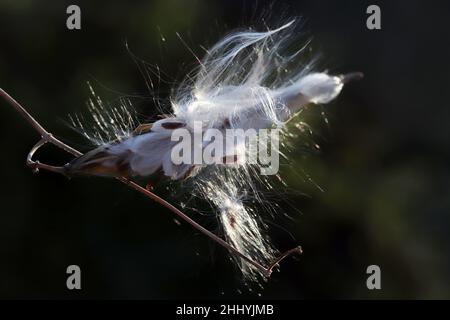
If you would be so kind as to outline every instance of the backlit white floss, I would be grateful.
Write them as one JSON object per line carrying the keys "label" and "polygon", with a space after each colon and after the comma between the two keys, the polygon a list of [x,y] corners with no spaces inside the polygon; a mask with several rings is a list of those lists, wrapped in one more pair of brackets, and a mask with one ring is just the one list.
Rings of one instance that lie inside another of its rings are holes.
{"label": "backlit white floss", "polygon": [[[197,69],[179,85],[171,99],[171,115],[153,123],[140,125],[134,130],[135,118],[128,112],[97,110],[92,102],[91,110],[97,130],[94,134],[86,134],[98,147],[66,165],[66,175],[79,175],[126,176],[148,176],[158,172],[171,179],[178,180],[192,177],[194,190],[190,192],[208,201],[216,212],[228,243],[258,263],[266,265],[272,261],[277,253],[267,236],[266,227],[262,222],[260,207],[258,211],[246,203],[246,197],[251,197],[261,203],[265,203],[256,180],[260,179],[260,164],[250,164],[238,155],[243,145],[236,145],[234,150],[227,150],[223,165],[211,165],[205,170],[205,165],[189,163],[174,164],[171,158],[171,151],[178,142],[171,139],[175,131],[182,128],[194,134],[194,123],[200,122],[202,134],[211,128],[225,133],[227,129],[260,129],[283,128],[288,121],[307,104],[326,104],[337,97],[348,80],[362,77],[360,73],[336,76],[311,71],[313,63],[301,66],[296,62],[301,59],[304,46],[294,53],[287,54],[295,39],[295,22],[291,21],[276,29],[263,32],[245,31],[231,33],[208,50]],[[260,270],[236,256],[238,266],[248,281],[264,278]],[[200,148],[207,148],[211,141],[202,139]],[[99,99],[95,104],[104,107]],[[82,126],[82,119],[74,121]],[[105,141],[105,136],[111,139]]]}

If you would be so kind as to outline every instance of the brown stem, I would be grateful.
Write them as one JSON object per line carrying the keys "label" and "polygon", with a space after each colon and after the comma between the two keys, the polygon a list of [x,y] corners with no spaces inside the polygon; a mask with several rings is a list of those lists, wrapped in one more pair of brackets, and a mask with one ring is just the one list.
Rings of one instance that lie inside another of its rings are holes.
{"label": "brown stem", "polygon": [[273,262],[271,264],[267,269],[269,274],[269,276],[272,272],[274,267],[275,267],[283,260],[289,256],[295,253],[301,254],[303,253],[302,248],[301,246],[298,246],[287,251],[280,256]]}
{"label": "brown stem", "polygon": [[[165,207],[177,215],[191,226],[211,239],[228,250],[241,258],[263,273],[266,277],[270,276],[274,267],[290,254],[297,252],[301,253],[301,248],[297,247],[286,252],[278,258],[267,268],[246,256],[221,238],[205,228],[196,222],[180,210],[162,198],[132,181],[124,177],[117,177],[116,179],[133,189],[141,193]],[[41,169],[57,173],[64,174],[64,168],[49,165],[41,163],[32,159],[34,154],[45,144],[50,143],[77,157],[81,156],[82,153],[59,140],[50,133],[36,120],[32,116],[26,109],[0,87],[0,95],[22,115],[29,124],[40,134],[41,138],[35,146],[30,151],[27,157],[27,165],[32,168],[35,173]]]}

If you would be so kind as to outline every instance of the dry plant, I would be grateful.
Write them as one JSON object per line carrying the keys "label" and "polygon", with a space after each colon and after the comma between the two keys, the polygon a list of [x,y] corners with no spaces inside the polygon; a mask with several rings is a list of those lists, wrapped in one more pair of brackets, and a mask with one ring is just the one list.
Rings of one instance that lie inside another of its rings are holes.
{"label": "dry plant", "polygon": [[[276,29],[263,32],[245,31],[231,33],[207,51],[204,59],[198,59],[199,67],[182,82],[171,99],[171,114],[151,124],[142,124],[129,130],[115,121],[116,115],[91,112],[100,131],[118,131],[104,141],[99,133],[90,140],[99,144],[96,148],[84,154],[64,143],[42,127],[21,105],[4,91],[0,89],[0,94],[37,132],[42,137],[28,154],[27,165],[35,172],[45,170],[69,176],[78,175],[110,176],[167,208],[196,229],[232,253],[241,271],[248,280],[267,279],[278,264],[290,254],[303,252],[297,247],[280,254],[272,245],[265,232],[267,227],[263,222],[259,212],[244,202],[250,193],[256,202],[264,203],[255,181],[271,186],[269,181],[260,177],[261,165],[254,165],[245,161],[245,139],[226,153],[224,166],[218,165],[209,166],[210,170],[202,170],[206,166],[190,163],[174,164],[171,152],[175,145],[172,134],[176,130],[184,128],[195,135],[196,122],[201,121],[201,134],[212,129],[224,133],[228,130],[264,130],[272,128],[282,128],[308,104],[326,104],[336,98],[349,80],[362,78],[361,72],[335,76],[322,72],[312,72],[312,63],[298,64],[298,58],[306,46],[293,53],[284,52],[292,45],[296,25],[291,21]],[[183,212],[148,189],[144,188],[131,179],[135,176],[145,177],[158,172],[174,181],[195,177],[192,190],[214,207],[225,235],[224,239],[204,228]],[[75,156],[74,160],[63,166],[52,166],[33,159],[35,152],[46,144],[51,144]],[[205,138],[201,144],[205,150],[212,142]],[[277,156],[286,157],[277,148]]]}
{"label": "dry plant", "polygon": [[[294,253],[303,253],[300,246],[287,251],[278,257],[268,266],[264,266],[253,260],[242,253],[215,234],[205,228],[196,222],[176,207],[152,192],[133,181],[125,177],[117,177],[116,180],[139,192],[145,196],[165,207],[189,224],[194,228],[221,246],[225,248],[235,255],[244,260],[259,270],[266,277],[270,276],[274,268],[286,257]],[[35,130],[40,135],[40,139],[29,152],[26,161],[27,166],[31,168],[35,174],[42,170],[53,172],[65,175],[65,171],[63,167],[55,166],[42,163],[37,160],[33,160],[33,155],[42,147],[46,144],[51,144],[78,158],[84,154],[56,138],[53,134],[49,132],[19,103],[0,87],[0,96],[12,106]]]}

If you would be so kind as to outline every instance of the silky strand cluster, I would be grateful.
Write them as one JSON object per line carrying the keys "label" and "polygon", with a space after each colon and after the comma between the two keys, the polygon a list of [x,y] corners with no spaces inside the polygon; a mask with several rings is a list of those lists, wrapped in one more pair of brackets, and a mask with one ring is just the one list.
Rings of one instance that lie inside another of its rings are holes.
{"label": "silky strand cluster", "polygon": [[[226,150],[225,158],[234,160],[224,161],[223,165],[203,165],[188,163],[174,164],[171,158],[171,151],[177,143],[170,138],[175,130],[182,128],[193,133],[195,123],[201,122],[201,129],[206,133],[210,128],[224,132],[228,129],[284,129],[287,122],[308,104],[326,104],[337,97],[348,80],[359,77],[359,73],[333,76],[323,72],[314,72],[312,63],[304,63],[303,55],[305,45],[292,53],[296,38],[295,22],[291,21],[278,28],[262,32],[244,31],[230,33],[208,50],[198,67],[176,88],[170,100],[172,109],[166,117],[146,126],[136,134],[136,124],[130,110],[98,110],[93,105],[104,106],[101,100],[91,101],[92,112],[97,130],[85,133],[98,147],[68,164],[66,168],[68,174],[90,174],[112,176],[149,176],[158,173],[173,180],[191,179],[190,193],[206,200],[216,213],[225,237],[228,243],[253,260],[263,264],[270,263],[278,253],[272,245],[267,233],[267,228],[262,219],[264,205],[257,207],[265,201],[259,188],[261,180],[258,164],[248,164],[242,155],[245,145],[237,145],[230,150]],[[265,278],[259,270],[239,257],[234,257],[246,280],[253,281]],[[205,149],[211,141],[205,138],[200,144]],[[84,122],[78,118],[74,120],[79,126]],[[264,178],[264,183],[270,183],[270,179]]]}

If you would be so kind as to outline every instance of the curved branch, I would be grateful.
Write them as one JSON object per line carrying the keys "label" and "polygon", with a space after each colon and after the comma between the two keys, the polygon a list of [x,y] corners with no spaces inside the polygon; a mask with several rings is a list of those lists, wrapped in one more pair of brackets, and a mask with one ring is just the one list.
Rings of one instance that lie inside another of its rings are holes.
{"label": "curved branch", "polygon": [[[267,268],[246,256],[217,235],[206,229],[180,210],[162,198],[150,191],[142,187],[131,180],[124,177],[117,177],[116,179],[165,207],[171,211],[193,227],[232,253],[244,260],[263,273],[266,278],[270,276],[274,267],[286,257],[294,253],[301,253],[301,248],[299,247],[287,251],[278,258]],[[65,175],[64,167],[53,166],[41,163],[33,160],[33,155],[43,146],[48,143],[52,144],[69,153],[77,157],[81,156],[82,153],[59,140],[50,133],[36,120],[32,116],[25,108],[2,89],[0,87],[0,95],[21,114],[30,125],[40,134],[41,138],[30,151],[27,157],[27,165],[36,173],[41,169]]]}

